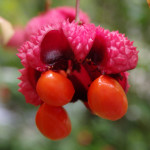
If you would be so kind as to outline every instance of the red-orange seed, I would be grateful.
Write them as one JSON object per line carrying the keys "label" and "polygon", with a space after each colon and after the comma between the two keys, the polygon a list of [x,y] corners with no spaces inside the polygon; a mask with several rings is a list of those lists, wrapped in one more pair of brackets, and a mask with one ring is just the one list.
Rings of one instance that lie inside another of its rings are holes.
{"label": "red-orange seed", "polygon": [[105,118],[103,119],[113,120],[111,121],[117,120],[124,116],[127,111],[128,105],[127,98],[125,93],[120,84],[114,79],[110,77],[105,75],[102,75],[93,81],[89,88],[88,93],[88,102],[89,106],[93,113],[94,113],[100,117]]}
{"label": "red-orange seed", "polygon": [[37,127],[43,135],[52,140],[57,140],[62,139],[66,137],[70,134],[71,130],[71,122],[65,109],[60,106],[58,107],[51,106],[44,103],[44,104],[41,105],[36,115],[36,123]]}
{"label": "red-orange seed", "polygon": [[42,100],[46,103],[53,106],[62,106],[70,102],[71,101],[75,91],[73,85],[71,81],[64,76],[58,73],[54,72],[50,70],[49,71],[42,73],[42,74],[37,83],[36,90],[41,99]]}

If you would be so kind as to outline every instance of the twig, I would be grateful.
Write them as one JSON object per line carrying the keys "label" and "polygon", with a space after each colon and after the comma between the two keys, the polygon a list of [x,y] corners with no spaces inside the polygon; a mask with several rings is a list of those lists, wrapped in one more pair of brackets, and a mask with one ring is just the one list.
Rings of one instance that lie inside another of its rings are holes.
{"label": "twig", "polygon": [[79,14],[80,1],[81,0],[76,0],[76,17],[75,21],[78,22],[80,21]]}
{"label": "twig", "polygon": [[48,11],[52,3],[52,1],[50,0],[45,0],[45,12]]}

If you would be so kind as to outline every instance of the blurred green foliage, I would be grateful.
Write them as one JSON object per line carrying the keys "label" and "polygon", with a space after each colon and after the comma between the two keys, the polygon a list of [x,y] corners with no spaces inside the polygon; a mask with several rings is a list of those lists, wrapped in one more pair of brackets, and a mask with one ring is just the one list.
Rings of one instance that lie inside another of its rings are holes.
{"label": "blurred green foliage", "polygon": [[[17,51],[15,50],[0,47],[0,90],[7,89],[10,95],[9,99],[3,97],[5,101],[0,98],[0,119],[2,116],[5,118],[0,120],[0,150],[50,150],[87,150],[145,150],[150,150],[149,140],[150,142],[150,96],[149,92],[150,84],[150,69],[149,65],[150,61],[150,10],[145,0],[110,0],[112,1],[104,0],[81,0],[81,9],[88,13],[92,20],[96,25],[100,25],[111,30],[118,30],[121,32],[126,34],[130,39],[135,41],[135,44],[140,51],[139,56],[139,63],[135,71],[131,71],[130,80],[131,87],[128,93],[129,107],[127,115],[119,121],[113,122],[102,119],[92,115],[86,110],[81,102],[70,104],[66,106],[72,121],[72,131],[70,136],[63,140],[59,141],[51,141],[42,136],[36,128],[35,126],[34,119],[37,108],[25,103],[24,97],[17,91],[18,87],[17,85],[19,81],[16,79],[19,75],[18,69],[22,67],[19,59],[16,55]],[[0,15],[10,21],[15,26],[25,26],[29,19],[37,15],[44,10],[44,0],[0,0]],[[52,7],[67,5],[75,6],[75,0],[53,0]]]}

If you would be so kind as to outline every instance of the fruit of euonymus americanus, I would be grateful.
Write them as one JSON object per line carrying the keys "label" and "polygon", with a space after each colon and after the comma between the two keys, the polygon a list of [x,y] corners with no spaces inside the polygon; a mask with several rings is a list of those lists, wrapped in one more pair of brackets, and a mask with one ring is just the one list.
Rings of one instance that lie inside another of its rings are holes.
{"label": "fruit of euonymus americanus", "polygon": [[[70,60],[70,76],[73,76],[73,79],[69,79],[73,82],[74,78],[73,72],[78,71],[78,78],[84,78],[81,70],[83,65],[87,73],[85,75],[93,80],[99,76],[99,74],[116,75],[117,77],[121,77],[118,82],[122,81],[125,89],[127,89],[126,78],[126,74],[124,77],[125,72],[132,69],[136,67],[138,59],[138,52],[131,41],[124,35],[118,32],[106,30],[101,27],[96,27],[92,24],[86,24],[80,25],[74,22],[70,23],[68,22],[64,22],[58,26],[45,26],[39,30],[38,34],[33,36],[31,40],[24,43],[24,44],[19,50],[18,56],[21,60],[24,67],[24,69],[20,70],[21,74],[19,87],[20,87],[19,91],[25,96],[27,102],[37,106],[41,104],[42,102],[37,93],[35,89],[36,82],[39,77],[37,74],[47,71],[49,68],[53,68],[52,70],[59,72],[61,70],[67,71]],[[77,85],[76,89],[82,87]],[[78,97],[78,99],[81,99],[83,97]],[[82,81],[79,85],[83,84]],[[87,85],[87,83],[84,84]]]}
{"label": "fruit of euonymus americanus", "polygon": [[124,116],[127,111],[128,105],[127,98],[125,93],[120,84],[114,79],[110,77],[105,75],[101,75],[101,76],[94,80],[90,86],[88,92],[88,100],[89,106],[93,112],[94,113],[100,117],[105,118],[103,119],[113,120],[111,121],[117,120]]}
{"label": "fruit of euonymus americanus", "polygon": [[44,103],[44,104],[41,105],[36,115],[36,123],[37,127],[41,132],[43,135],[52,140],[58,140],[64,138],[70,134],[71,130],[71,122],[68,116],[66,110],[59,106],[60,107],[57,107],[51,106]]}
{"label": "fruit of euonymus americanus", "polygon": [[[124,92],[127,92],[129,86],[128,83],[128,75],[126,71],[130,70],[136,67],[138,59],[138,52],[131,41],[123,34],[121,34],[117,31],[113,31],[111,32],[101,27],[95,27],[95,24],[79,23],[69,20],[58,23],[51,24],[44,26],[33,35],[29,41],[25,42],[19,50],[18,57],[20,58],[24,68],[20,70],[21,75],[20,79],[19,90],[25,97],[27,103],[30,103],[36,106],[44,103],[40,108],[37,114],[36,119],[37,126],[44,135],[51,139],[60,139],[68,135],[70,130],[66,130],[71,128],[64,121],[61,125],[60,116],[65,112],[56,113],[58,108],[62,109],[60,106],[67,104],[69,102],[74,102],[78,100],[82,100],[88,109],[92,112],[103,118],[111,120],[116,120],[121,118],[126,113],[128,105],[126,96]],[[66,73],[67,71],[67,76],[62,75]]]}
{"label": "fruit of euonymus americanus", "polygon": [[36,90],[41,99],[46,103],[53,106],[62,106],[70,102],[73,96],[75,91],[71,81],[64,76],[58,73],[54,72],[50,70],[49,71],[42,73],[42,74],[37,83]]}

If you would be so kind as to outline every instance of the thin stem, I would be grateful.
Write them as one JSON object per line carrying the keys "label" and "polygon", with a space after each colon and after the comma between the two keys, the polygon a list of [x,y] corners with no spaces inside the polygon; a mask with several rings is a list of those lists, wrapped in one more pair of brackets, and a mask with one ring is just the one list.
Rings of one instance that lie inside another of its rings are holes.
{"label": "thin stem", "polygon": [[52,3],[52,1],[50,0],[45,0],[45,12],[48,11]]}
{"label": "thin stem", "polygon": [[76,20],[75,18],[76,22],[79,22],[80,21],[79,14],[80,1],[81,0],[76,0]]}
{"label": "thin stem", "polygon": [[149,6],[150,9],[150,0],[147,0],[147,2]]}

